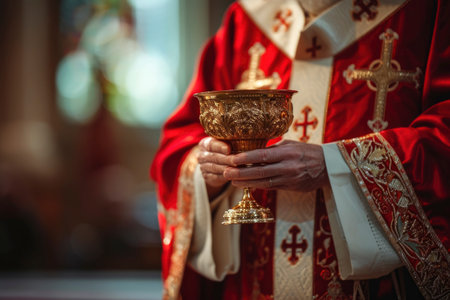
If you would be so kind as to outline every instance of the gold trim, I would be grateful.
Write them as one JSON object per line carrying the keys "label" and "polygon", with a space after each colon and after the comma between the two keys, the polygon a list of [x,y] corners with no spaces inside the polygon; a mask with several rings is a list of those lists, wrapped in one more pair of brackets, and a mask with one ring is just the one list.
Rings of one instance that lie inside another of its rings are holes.
{"label": "gold trim", "polygon": [[165,211],[166,220],[167,224],[171,224],[170,228],[166,225],[165,232],[169,232],[172,239],[173,237],[173,251],[170,259],[171,259],[168,276],[163,284],[163,300],[171,300],[182,299],[179,294],[190,244],[193,230],[194,216],[194,209],[193,192],[194,194],[193,179],[194,172],[197,164],[197,156],[198,148],[195,146],[187,156],[182,164],[179,179],[177,209],[169,209]]}
{"label": "gold trim", "polygon": [[[393,246],[405,264],[423,295],[428,299],[439,299],[450,296],[450,256],[430,224],[420,204],[419,200],[395,151],[389,143],[380,134],[376,133],[359,138],[339,142],[338,146],[343,156],[356,178],[369,204]],[[392,217],[389,225],[383,214]],[[348,151],[344,145],[351,145],[352,149]],[[416,214],[415,209],[419,218],[413,218]],[[369,190],[368,184],[374,187]]]}

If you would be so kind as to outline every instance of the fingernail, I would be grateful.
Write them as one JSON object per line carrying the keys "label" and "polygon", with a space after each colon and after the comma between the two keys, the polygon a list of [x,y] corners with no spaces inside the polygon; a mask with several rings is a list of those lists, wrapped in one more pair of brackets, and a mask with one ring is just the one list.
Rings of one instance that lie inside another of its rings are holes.
{"label": "fingernail", "polygon": [[226,168],[223,173],[223,176],[228,179],[231,178],[231,170],[228,168]]}

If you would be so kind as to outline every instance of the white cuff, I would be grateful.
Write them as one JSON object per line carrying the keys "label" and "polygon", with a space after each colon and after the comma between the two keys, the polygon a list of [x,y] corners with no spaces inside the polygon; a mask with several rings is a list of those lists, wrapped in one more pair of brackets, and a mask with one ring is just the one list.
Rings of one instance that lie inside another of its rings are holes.
{"label": "white cuff", "polygon": [[388,241],[369,206],[357,182],[335,143],[322,145],[332,192],[326,204],[336,250],[340,274],[343,279],[367,279],[380,277],[389,273],[402,265],[400,258]]}
{"label": "white cuff", "polygon": [[239,242],[240,232],[240,225],[222,225],[223,217],[224,212],[238,202],[241,196],[240,193],[236,193],[234,188],[230,187],[210,203],[208,197],[205,183],[198,165],[194,174],[194,196],[195,202],[194,229],[192,241],[189,253],[188,262],[195,270],[207,278],[212,280],[219,281],[223,280],[227,274],[234,274],[239,270],[240,262]]}

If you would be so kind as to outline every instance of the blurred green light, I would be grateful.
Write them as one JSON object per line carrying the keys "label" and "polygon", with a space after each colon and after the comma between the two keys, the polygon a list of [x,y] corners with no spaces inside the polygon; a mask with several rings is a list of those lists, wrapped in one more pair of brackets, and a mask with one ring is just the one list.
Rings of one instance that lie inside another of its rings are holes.
{"label": "blurred green light", "polygon": [[58,103],[60,108],[67,117],[78,122],[85,122],[91,118],[98,108],[100,100],[100,93],[97,84],[93,79],[93,73],[91,67],[91,62],[88,55],[82,51],[78,51],[63,58],[58,67],[56,78],[56,83],[58,94]]}
{"label": "blurred green light", "polygon": [[111,108],[113,112],[119,119],[125,123],[153,127],[159,127],[177,105],[178,88],[165,58],[157,55],[150,55],[143,51],[138,49],[131,50],[119,60],[114,68],[111,77],[121,96],[114,98]]}

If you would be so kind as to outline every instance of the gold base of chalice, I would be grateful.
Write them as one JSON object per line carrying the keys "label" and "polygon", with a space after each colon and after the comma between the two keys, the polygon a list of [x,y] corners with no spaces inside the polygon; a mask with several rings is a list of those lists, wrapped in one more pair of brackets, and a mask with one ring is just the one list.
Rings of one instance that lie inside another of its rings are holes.
{"label": "gold base of chalice", "polygon": [[[233,154],[257,149],[264,148],[269,140],[280,136],[287,131],[293,120],[291,98],[296,91],[290,90],[226,90],[224,91],[214,91],[198,93],[193,95],[199,99],[200,109],[200,122],[207,134],[228,144]],[[274,218],[269,208],[265,208],[258,204],[252,196],[249,188],[244,188],[244,194],[242,200],[234,207],[225,212],[223,224],[240,224],[273,222]]]}
{"label": "gold base of chalice", "polygon": [[269,208],[265,208],[258,204],[253,197],[250,192],[249,188],[244,188],[244,194],[242,199],[237,205],[230,209],[225,212],[223,216],[224,220],[222,224],[226,225],[235,224],[262,223],[269,223],[274,222],[274,218],[272,213]]}

